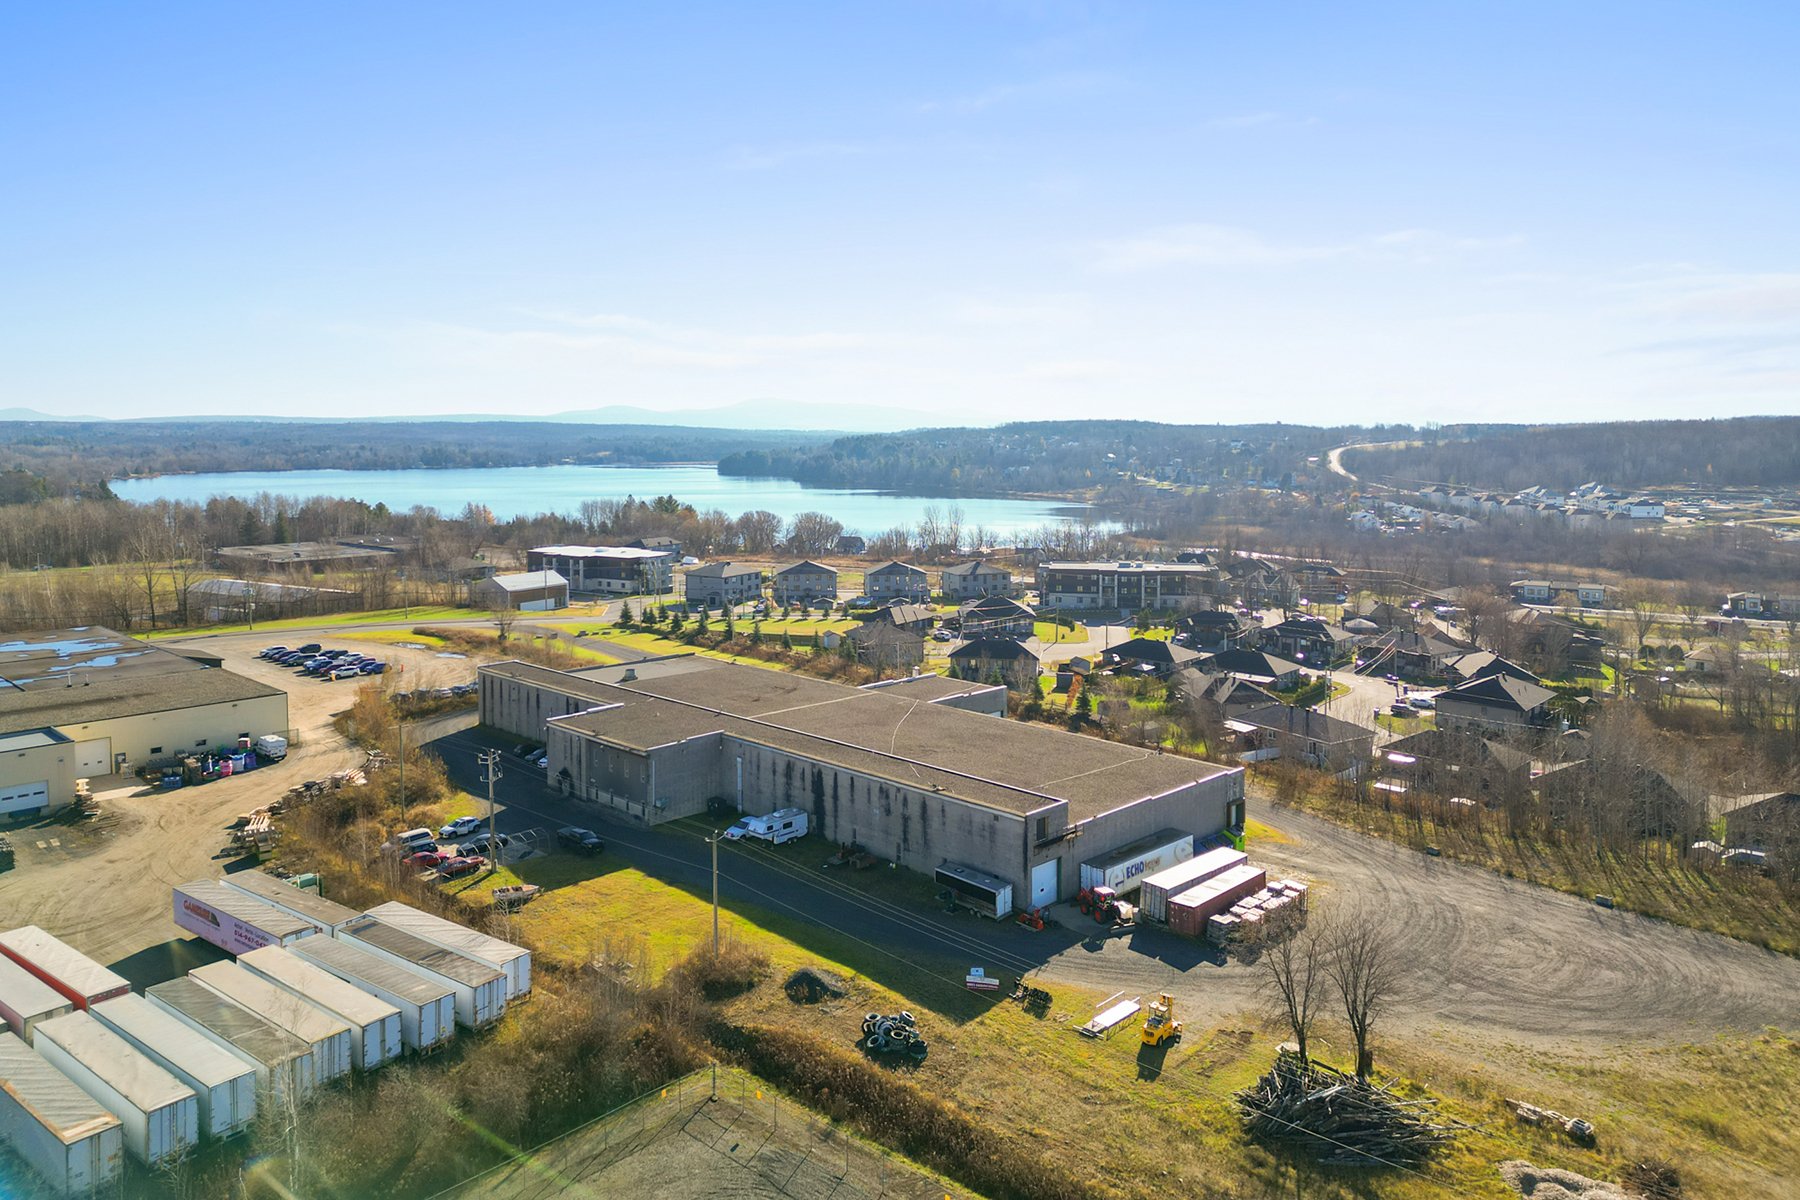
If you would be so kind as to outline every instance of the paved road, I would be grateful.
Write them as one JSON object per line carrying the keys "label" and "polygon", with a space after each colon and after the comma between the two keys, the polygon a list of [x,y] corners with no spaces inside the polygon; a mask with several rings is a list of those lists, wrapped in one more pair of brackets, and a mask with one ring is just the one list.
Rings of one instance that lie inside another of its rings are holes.
{"label": "paved road", "polygon": [[[1308,879],[1329,893],[1360,897],[1388,918],[1407,962],[1406,1001],[1394,1014],[1398,1022],[1422,1030],[1449,1024],[1534,1042],[1693,1038],[1717,1031],[1797,1023],[1800,961],[1622,912],[1602,910],[1569,896],[1405,850],[1294,811],[1269,808],[1253,799],[1253,814],[1279,828],[1290,843],[1259,842],[1251,853],[1275,874]],[[725,846],[721,854],[721,895],[726,903],[770,907],[853,936],[938,972],[980,963],[1009,974],[1036,965],[1047,980],[1077,984],[1100,993],[1172,991],[1195,1015],[1220,1020],[1256,1001],[1260,981],[1254,969],[1156,928],[1104,933],[1066,905],[1056,911],[1064,927],[1038,932],[935,912],[854,902],[854,879],[795,878],[789,860],[799,852]],[[700,892],[710,877],[705,840],[685,829],[650,828],[612,821],[593,807],[559,799],[523,761],[513,757],[498,789],[501,830],[579,823],[598,830],[614,854],[656,878]],[[436,744],[459,782],[475,783],[474,755],[485,745],[475,731],[464,731]],[[891,984],[904,989],[907,968],[896,960]]]}

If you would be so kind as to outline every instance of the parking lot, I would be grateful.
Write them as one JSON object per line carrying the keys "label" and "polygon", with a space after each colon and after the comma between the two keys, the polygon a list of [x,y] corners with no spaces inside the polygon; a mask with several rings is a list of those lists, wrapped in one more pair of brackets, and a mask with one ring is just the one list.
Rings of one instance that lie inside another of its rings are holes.
{"label": "parking lot", "polygon": [[[233,856],[222,854],[228,825],[238,816],[280,797],[290,786],[357,763],[362,758],[331,728],[331,717],[351,704],[358,683],[307,679],[254,657],[259,650],[285,639],[264,633],[194,639],[192,644],[221,655],[227,668],[288,690],[292,744],[287,758],[243,775],[165,792],[146,787],[134,778],[108,777],[95,781],[100,818],[70,823],[53,819],[9,832],[17,851],[16,868],[0,874],[0,909],[9,925],[36,923],[105,962],[125,961],[120,971],[135,982],[166,968],[175,931],[170,921],[170,886],[222,872]],[[465,659],[442,659],[429,650],[314,637],[299,640],[368,648],[402,669],[393,674],[394,683],[419,681],[445,686],[473,677],[473,664]]]}

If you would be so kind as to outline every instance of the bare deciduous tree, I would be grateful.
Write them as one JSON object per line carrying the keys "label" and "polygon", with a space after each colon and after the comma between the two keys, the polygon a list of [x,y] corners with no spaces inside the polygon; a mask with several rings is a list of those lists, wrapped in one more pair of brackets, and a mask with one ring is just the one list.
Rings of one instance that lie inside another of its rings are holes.
{"label": "bare deciduous tree", "polygon": [[1323,911],[1314,913],[1306,925],[1271,943],[1264,950],[1259,960],[1270,1005],[1289,1028],[1302,1062],[1308,1061],[1308,1036],[1326,1003],[1329,983],[1326,968],[1330,931],[1327,915]]}
{"label": "bare deciduous tree", "polygon": [[1338,911],[1332,918],[1328,953],[1324,960],[1324,970],[1342,1005],[1342,1011],[1356,1046],[1356,1078],[1366,1082],[1373,1066],[1371,1040],[1374,1027],[1397,995],[1400,976],[1400,959],[1386,921],[1372,909],[1360,906]]}

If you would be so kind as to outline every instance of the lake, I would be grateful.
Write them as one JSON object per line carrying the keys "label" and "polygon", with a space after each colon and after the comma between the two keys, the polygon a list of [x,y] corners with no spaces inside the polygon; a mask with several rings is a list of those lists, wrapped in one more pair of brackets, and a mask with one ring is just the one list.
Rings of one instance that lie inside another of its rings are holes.
{"label": "lake", "polygon": [[1007,538],[1079,515],[1084,506],[1057,501],[899,496],[878,491],[808,487],[788,480],[721,477],[711,465],[632,467],[558,465],[554,466],[452,469],[263,471],[173,475],[114,481],[111,489],[122,499],[135,502],[158,500],[201,502],[220,494],[250,498],[263,492],[299,498],[348,497],[402,511],[423,504],[453,517],[470,501],[487,505],[500,521],[547,512],[576,515],[583,500],[670,495],[701,510],[721,509],[731,516],[763,508],[786,520],[806,510],[829,513],[849,531],[870,536],[898,525],[916,526],[927,507],[962,509],[964,530],[979,526]]}

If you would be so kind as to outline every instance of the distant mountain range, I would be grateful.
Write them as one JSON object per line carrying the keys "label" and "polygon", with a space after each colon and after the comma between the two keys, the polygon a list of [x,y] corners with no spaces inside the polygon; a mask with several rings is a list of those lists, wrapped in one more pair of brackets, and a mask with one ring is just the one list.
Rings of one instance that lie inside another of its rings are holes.
{"label": "distant mountain range", "polygon": [[928,414],[905,410],[853,404],[837,405],[767,401],[745,401],[709,408],[662,411],[639,406],[617,405],[547,414],[459,413],[355,417],[289,417],[265,413],[234,415],[210,414],[121,418],[105,418],[82,415],[56,415],[21,407],[0,409],[0,421],[31,422],[153,421],[166,422],[289,422],[300,423],[364,421],[399,423],[440,422],[472,423],[499,422],[658,426],[662,427],[825,432],[894,432],[918,427]]}

